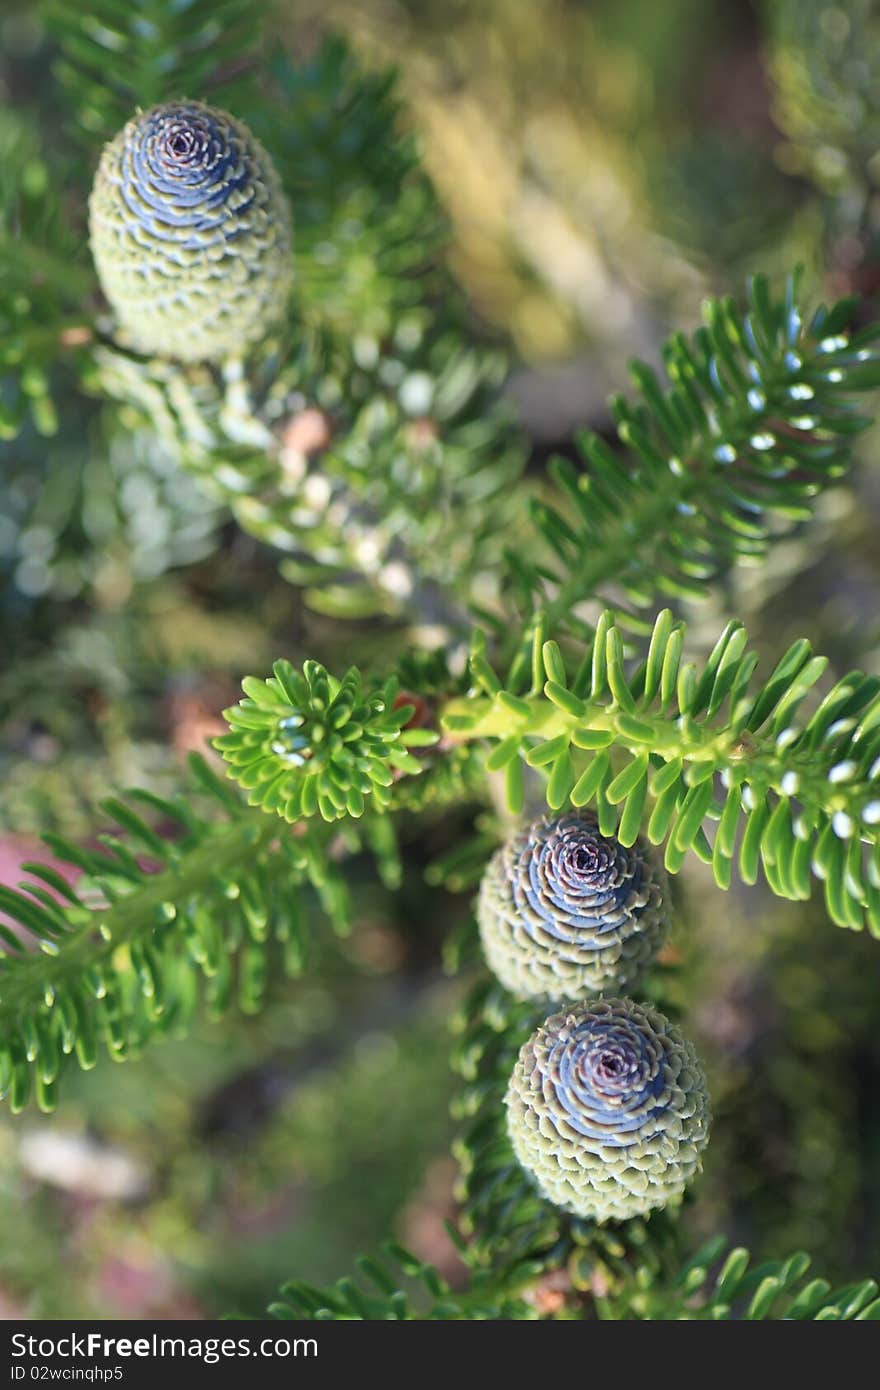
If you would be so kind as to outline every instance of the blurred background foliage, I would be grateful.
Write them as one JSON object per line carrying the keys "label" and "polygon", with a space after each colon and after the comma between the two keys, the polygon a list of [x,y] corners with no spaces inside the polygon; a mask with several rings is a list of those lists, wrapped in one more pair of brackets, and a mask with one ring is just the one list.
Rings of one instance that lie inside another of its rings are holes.
{"label": "blurred background foliage", "polygon": [[[695,323],[702,294],[735,288],[748,268],[778,272],[800,259],[818,296],[859,292],[872,315],[879,289],[880,7],[872,0],[664,0],[278,0],[271,39],[300,62],[314,53],[326,31],[342,33],[367,71],[398,70],[401,126],[415,136],[449,224],[448,260],[471,337],[511,359],[506,394],[521,423],[535,475],[552,452],[571,453],[579,427],[607,425],[606,394],[624,386],[629,357],[655,358],[664,332]],[[468,809],[408,827],[403,889],[391,895],[355,860],[356,930],[341,941],[320,930],[307,977],[275,985],[260,1017],[231,1019],[93,1077],[70,1074],[63,1104],[53,1118],[0,1119],[0,1305],[7,1316],[190,1316],[261,1312],[279,1281],[298,1270],[316,1282],[334,1277],[391,1231],[455,1281],[457,1262],[442,1221],[452,1214],[447,1017],[461,987],[442,978],[441,943],[469,918],[469,896],[426,885],[425,870],[471,821]],[[243,672],[266,668],[275,654],[377,665],[404,640],[400,623],[321,619],[278,574],[276,562],[142,432],[108,433],[105,419],[71,396],[64,431],[47,442],[34,426],[0,451],[0,879],[10,883],[43,828],[87,838],[95,834],[94,798],[121,784],[173,790],[185,755],[214,732]],[[820,904],[784,905],[757,889],[718,893],[694,860],[682,877],[676,989],[709,1065],[717,1119],[703,1179],[685,1217],[696,1238],[722,1230],[762,1256],[806,1247],[832,1279],[879,1265],[880,959],[875,941],[828,931]],[[850,484],[822,500],[816,524],[775,549],[760,570],[736,572],[688,619],[709,635],[733,612],[769,652],[804,634],[842,670],[877,670],[880,476],[876,430],[863,438]],[[57,159],[92,165],[98,152],[72,140],[53,74],[57,52],[36,7],[0,2],[0,180],[10,151],[23,169],[19,231],[36,215]],[[83,207],[60,208],[70,227],[72,267],[82,258]],[[29,142],[40,130],[51,159]]]}

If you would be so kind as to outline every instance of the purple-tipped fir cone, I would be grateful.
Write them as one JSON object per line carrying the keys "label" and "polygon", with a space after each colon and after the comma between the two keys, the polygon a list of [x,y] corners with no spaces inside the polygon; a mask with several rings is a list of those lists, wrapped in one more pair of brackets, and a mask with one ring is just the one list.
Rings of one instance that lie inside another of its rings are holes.
{"label": "purple-tipped fir cone", "polygon": [[638,841],[628,849],[612,837],[600,835],[594,814],[583,811],[570,811],[559,816],[542,818],[504,844],[490,860],[480,886],[477,914],[484,951],[489,966],[505,987],[520,998],[578,999],[604,992],[626,992],[652,962],[669,931],[668,886],[665,872],[649,848]]}
{"label": "purple-tipped fir cone", "polygon": [[192,100],[162,104],[134,117],[103,151],[90,198],[91,246],[101,285],[116,317],[120,341],[137,351],[191,361],[236,357],[262,337],[285,313],[292,277],[290,212],[270,157],[244,124],[229,114]]}
{"label": "purple-tipped fir cone", "polygon": [[701,1167],[701,1154],[708,1140],[710,1113],[705,1077],[693,1047],[658,1010],[623,999],[604,999],[564,1009],[548,1018],[521,1050],[506,1095],[508,1131],[516,1156],[549,1201],[573,1214],[598,1221],[626,1220],[676,1201]]}

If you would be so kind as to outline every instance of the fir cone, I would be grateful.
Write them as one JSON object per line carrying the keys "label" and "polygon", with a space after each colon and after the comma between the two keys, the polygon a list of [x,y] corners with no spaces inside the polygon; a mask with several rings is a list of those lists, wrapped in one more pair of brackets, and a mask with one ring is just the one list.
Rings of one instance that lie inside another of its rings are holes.
{"label": "fir cone", "polygon": [[502,846],[491,859],[482,880],[477,909],[482,942],[488,964],[504,986],[520,998],[579,999],[607,990],[626,991],[652,961],[669,930],[667,878],[661,866],[640,840],[627,849],[614,839],[600,835],[593,813],[572,810],[558,817],[541,819]]}
{"label": "fir cone", "polygon": [[290,213],[270,157],[243,124],[226,113],[197,102],[181,101],[156,107],[133,118],[104,150],[90,197],[91,246],[102,288],[117,318],[121,341],[138,351],[192,361],[234,357],[260,338],[284,314],[292,275]]}
{"label": "fir cone", "polygon": [[579,1216],[598,1221],[625,1220],[677,1200],[701,1166],[700,1155],[708,1139],[710,1112],[705,1079],[694,1049],[660,1012],[624,998],[569,1007],[548,1018],[521,1050],[507,1091],[508,1131],[518,1160],[535,1178],[542,1193],[552,1203]]}

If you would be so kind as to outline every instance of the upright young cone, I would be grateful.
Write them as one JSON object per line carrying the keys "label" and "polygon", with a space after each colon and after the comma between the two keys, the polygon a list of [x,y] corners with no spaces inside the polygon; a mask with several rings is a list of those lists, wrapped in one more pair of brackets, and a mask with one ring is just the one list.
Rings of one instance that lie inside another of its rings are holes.
{"label": "upright young cone", "polygon": [[155,107],[133,118],[104,150],[90,197],[91,247],[102,288],[115,314],[120,341],[139,352],[171,356],[184,361],[215,360],[237,355],[262,337],[284,313],[292,278],[290,213],[277,174],[265,150],[242,123],[229,114],[195,101],[179,101]]}
{"label": "upright young cone", "polygon": [[700,1168],[700,1155],[708,1140],[710,1113],[705,1077],[693,1047],[659,1011],[626,999],[602,1000],[562,1010],[548,1018],[521,1050],[506,1095],[509,1135],[519,1162],[534,1176],[543,1195],[556,1205],[579,1216],[601,1222],[628,1219],[676,1201]]}
{"label": "upright young cone", "polygon": [[521,998],[579,999],[605,991],[627,992],[653,959],[669,931],[668,888],[664,870],[647,846],[638,840],[631,848],[600,834],[594,814],[578,810],[539,820],[504,844],[491,859],[481,883],[477,912],[483,946],[489,967],[509,990]]}

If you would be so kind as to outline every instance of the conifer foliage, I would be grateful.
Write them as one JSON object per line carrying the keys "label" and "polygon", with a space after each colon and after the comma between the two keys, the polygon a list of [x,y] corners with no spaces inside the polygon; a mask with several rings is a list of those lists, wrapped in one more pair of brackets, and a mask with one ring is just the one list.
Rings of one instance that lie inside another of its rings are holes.
{"label": "conifer foliage", "polygon": [[[124,1060],[191,1025],[199,1010],[259,1012],[273,977],[303,974],[312,935],[358,928],[346,875],[355,855],[389,886],[401,881],[398,835],[417,836],[424,817],[477,806],[490,829],[456,851],[459,881],[474,887],[485,963],[454,1020],[459,1217],[450,1230],[468,1277],[456,1287],[399,1244],[328,1289],[291,1279],[269,1311],[277,1318],[528,1318],[548,1316],[541,1280],[562,1277],[554,1317],[868,1319],[880,1316],[877,1285],[808,1279],[806,1254],[757,1266],[720,1236],[686,1258],[677,1208],[709,1156],[710,1087],[687,1026],[656,1008],[675,905],[673,881],[693,855],[710,867],[719,895],[737,878],[799,903],[819,889],[831,922],[880,937],[880,677],[858,670],[838,676],[803,637],[769,660],[751,649],[743,622],[729,620],[707,652],[682,614],[812,519],[826,492],[846,478],[880,378],[880,326],[860,320],[854,299],[818,305],[802,274],[752,278],[743,297],[707,298],[701,328],[667,338],[660,371],[633,363],[634,394],[613,398],[611,439],[589,434],[541,480],[523,477],[524,446],[498,390],[504,363],[467,340],[467,313],[442,259],[443,219],[388,80],[364,74],[337,40],[306,61],[270,56],[249,2],[51,1],[44,8],[57,82],[75,128],[66,161],[11,116],[0,124],[0,433],[27,448],[91,421],[95,441],[137,438],[242,530],[277,552],[290,597],[349,624],[380,619],[378,650],[338,674],[290,641],[271,668],[246,675],[225,727],[170,796],[138,788],[103,800],[96,840],[47,833],[52,863],[25,862],[19,888],[0,887],[0,1088],[11,1109],[53,1109],[67,1069]],[[64,214],[72,206],[84,230],[91,178],[91,262]],[[787,105],[802,101],[802,72],[784,69]],[[474,929],[458,953],[466,964],[479,954]]]}

